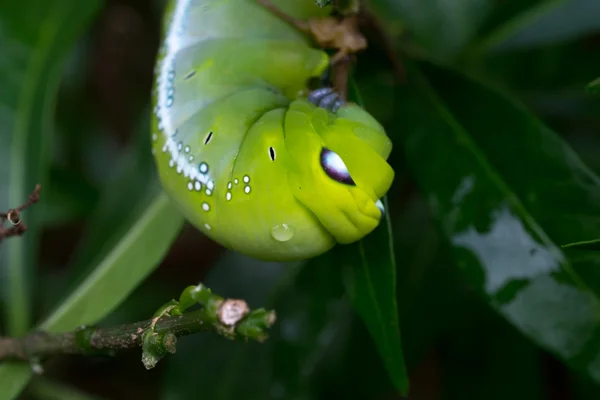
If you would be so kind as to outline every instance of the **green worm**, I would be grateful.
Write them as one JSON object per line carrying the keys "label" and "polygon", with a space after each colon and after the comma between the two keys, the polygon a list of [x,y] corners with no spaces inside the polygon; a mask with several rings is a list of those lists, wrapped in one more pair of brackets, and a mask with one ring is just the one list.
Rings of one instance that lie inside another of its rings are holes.
{"label": "green worm", "polygon": [[[322,76],[329,66],[329,54],[314,46],[309,37],[251,0],[172,0],[167,4],[163,24],[163,40],[157,59],[153,92],[152,149],[161,183],[167,195],[188,220],[205,234],[225,247],[258,259],[270,261],[287,261],[307,259],[326,252],[337,243],[346,244],[359,240],[379,226],[384,210],[380,199],[387,193],[394,179],[394,172],[387,161],[393,146],[382,126],[360,106],[342,100],[332,89],[325,87],[309,91],[309,82]],[[304,20],[329,14],[332,10],[316,6],[313,0],[280,0],[272,2],[290,16]]]}

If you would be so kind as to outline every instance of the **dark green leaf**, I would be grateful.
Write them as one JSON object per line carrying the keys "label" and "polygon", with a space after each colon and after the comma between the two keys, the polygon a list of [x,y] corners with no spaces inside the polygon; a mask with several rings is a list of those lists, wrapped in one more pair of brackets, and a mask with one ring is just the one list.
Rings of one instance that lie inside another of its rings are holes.
{"label": "dark green leaf", "polygon": [[20,363],[4,362],[0,364],[0,400],[12,400],[16,398],[27,384],[32,375],[31,367],[25,363]]}
{"label": "dark green leaf", "polygon": [[[174,208],[167,197],[155,183],[154,195],[138,199],[144,210],[126,231],[122,232],[118,244],[96,258],[93,271],[81,282],[40,326],[40,329],[50,332],[62,332],[72,330],[81,325],[97,323],[120,304],[158,265],[181,229],[184,218]],[[4,394],[6,399],[13,399],[28,381],[31,376],[31,370],[19,364],[5,364],[0,369],[0,384],[7,381],[2,374],[10,378],[11,388],[14,392],[7,391],[0,385],[0,400]]]}
{"label": "dark green leaf", "polygon": [[587,89],[589,93],[595,94],[599,94],[600,92],[600,78],[598,78],[588,84]]}
{"label": "dark green leaf", "polygon": [[95,259],[93,270],[82,283],[78,285],[40,327],[47,331],[58,332],[71,330],[80,325],[97,323],[123,301],[131,291],[137,287],[158,265],[179,233],[183,224],[183,217],[173,206],[165,193],[161,191],[155,183],[155,192],[140,200],[143,210],[127,230],[120,234],[118,243]]}
{"label": "dark green leaf", "polygon": [[600,3],[595,0],[546,0],[527,10],[507,22],[484,40],[486,49],[491,50],[511,50],[552,44],[576,39],[600,31],[600,20],[598,16],[600,12]]}
{"label": "dark green leaf", "polygon": [[339,253],[338,258],[342,267],[346,291],[354,307],[365,323],[377,346],[386,366],[391,381],[396,389],[403,394],[407,394],[409,386],[402,348],[398,318],[398,309],[396,301],[396,266],[387,198],[383,198],[385,207],[388,212],[382,224],[372,233],[356,244],[345,246],[340,246],[332,251]]}
{"label": "dark green leaf", "polygon": [[597,236],[597,222],[600,217],[600,182],[558,136],[509,99],[457,73],[424,63],[417,68],[410,65],[410,83],[404,90],[397,106],[397,116],[405,133],[405,149],[408,162],[419,185],[427,197],[453,249],[455,259],[472,286],[482,293],[493,307],[527,336],[574,367],[587,372],[600,382],[600,304],[598,300],[599,276],[596,272],[598,259],[584,258],[576,259],[561,251],[557,244]]}
{"label": "dark green leaf", "polygon": [[62,384],[55,381],[39,377],[34,380],[27,393],[32,396],[37,400],[105,400],[107,399],[88,394],[77,388]]}
{"label": "dark green leaf", "polygon": [[600,250],[600,239],[596,239],[594,240],[584,241],[567,244],[562,246],[564,248],[571,248],[583,250],[596,250],[596,251]]}
{"label": "dark green leaf", "polygon": [[451,329],[446,336],[440,352],[440,361],[443,379],[443,400],[544,400],[549,398],[549,393],[545,390],[542,363],[542,352],[516,330],[489,309],[471,296],[461,305],[462,309],[455,316]]}
{"label": "dark green leaf", "polygon": [[[396,292],[396,264],[389,204],[386,196],[382,199],[387,212],[380,226],[371,234],[355,245],[338,247],[333,253],[341,252],[340,259],[348,260],[342,267],[346,291],[358,313],[364,321],[376,344],[395,388],[402,394],[407,394],[409,385],[401,341]],[[349,80],[349,98],[358,104],[364,107],[363,100],[354,79]]]}
{"label": "dark green leaf", "polygon": [[155,197],[158,192],[158,184],[156,170],[151,152],[150,132],[150,115],[147,109],[142,114],[143,118],[137,130],[132,145],[123,152],[114,163],[114,172],[110,174],[106,182],[102,185],[100,196],[96,207],[91,215],[79,247],[76,251],[69,269],[70,279],[75,285],[83,279],[94,267],[94,260],[99,258],[103,252],[107,252],[119,243],[122,238],[145,210],[149,198]]}
{"label": "dark green leaf", "polygon": [[40,224],[46,227],[57,227],[78,220],[83,219],[91,213],[98,200],[98,191],[80,172],[70,169],[54,167],[50,169],[50,173],[49,184],[44,192],[44,202],[40,204],[41,214]]}
{"label": "dark green leaf", "polygon": [[[277,310],[277,322],[271,331],[270,337],[264,344],[231,342],[212,335],[199,335],[181,340],[176,354],[164,360],[168,365],[166,392],[170,399],[188,399],[201,387],[206,398],[217,399],[306,399],[320,398],[330,389],[338,396],[343,389],[347,399],[358,399],[376,393],[385,393],[389,387],[383,367],[378,366],[378,355],[370,341],[368,333],[355,326],[351,306],[345,297],[335,253],[326,254],[305,264],[263,263],[228,251],[204,282],[214,290],[226,296],[246,299],[252,307],[263,306]],[[344,373],[352,372],[362,378],[349,385]],[[378,386],[368,386],[372,379],[367,377],[377,370]],[[365,369],[363,359],[368,359],[369,368]],[[349,342],[351,334],[357,341]],[[362,389],[362,397],[356,393]],[[248,285],[250,279],[254,284]]]}
{"label": "dark green leaf", "polygon": [[377,0],[371,2],[372,7],[380,19],[385,22],[390,33],[394,36],[403,34],[406,29],[419,45],[433,58],[447,60],[457,55],[472,39],[477,34],[478,29],[492,9],[493,2],[489,0],[459,0],[447,1],[443,0],[425,1],[403,0]]}
{"label": "dark green leaf", "polygon": [[[4,210],[22,204],[38,182],[44,187],[47,182],[50,144],[52,139],[54,104],[65,58],[83,28],[100,6],[100,1],[88,1],[62,0],[50,2],[38,0],[25,0],[20,2],[4,1],[0,15],[0,47],[3,53],[0,63],[0,126],[2,130],[0,137],[0,208]],[[4,309],[7,332],[13,335],[22,335],[32,324],[30,307],[32,279],[39,239],[39,218],[42,213],[34,207],[23,216],[30,230],[24,238],[7,240],[2,247],[2,295],[6,299]]]}

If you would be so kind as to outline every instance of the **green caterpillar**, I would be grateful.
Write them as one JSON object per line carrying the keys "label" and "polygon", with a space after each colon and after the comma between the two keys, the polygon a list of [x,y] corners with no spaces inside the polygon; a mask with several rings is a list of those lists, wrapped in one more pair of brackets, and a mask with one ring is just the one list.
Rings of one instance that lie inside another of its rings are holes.
{"label": "green caterpillar", "polygon": [[[358,105],[344,102],[328,87],[308,92],[309,80],[323,76],[329,65],[329,56],[323,51],[315,48],[308,37],[252,0],[173,0],[168,3],[165,13],[163,41],[157,60],[153,93],[152,144],[159,175],[164,190],[188,220],[209,237],[228,248],[261,260],[284,261],[307,259],[326,252],[337,243],[345,244],[357,241],[374,230],[380,222],[384,211],[380,198],[387,194],[395,174],[386,161],[393,146],[381,125]],[[312,0],[280,0],[272,2],[288,15],[304,20],[329,14],[331,9],[317,7]]]}

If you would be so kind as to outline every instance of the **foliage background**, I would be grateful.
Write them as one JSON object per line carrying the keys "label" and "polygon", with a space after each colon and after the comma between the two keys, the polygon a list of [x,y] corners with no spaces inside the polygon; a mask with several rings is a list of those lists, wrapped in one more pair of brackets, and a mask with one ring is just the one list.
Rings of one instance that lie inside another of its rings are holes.
{"label": "foliage background", "polygon": [[[371,48],[360,56],[355,78],[365,106],[385,125],[395,145],[391,161],[398,174],[389,201],[397,268],[397,297],[405,360],[411,381],[411,399],[553,399],[591,400],[600,397],[598,356],[600,333],[598,257],[593,253],[561,251],[557,245],[600,237],[600,157],[600,100],[586,93],[585,86],[600,74],[600,3],[596,0],[549,1],[545,0],[370,0],[371,6],[407,63],[407,83],[399,86],[378,40],[371,38]],[[46,380],[34,380],[22,397],[75,399],[77,395],[119,399],[234,399],[316,399],[338,397],[348,399],[399,399],[369,333],[344,294],[343,278],[334,257],[306,264],[283,265],[262,263],[228,252],[190,227],[166,211],[163,220],[154,221],[151,214],[161,209],[149,147],[149,100],[163,1],[127,0],[85,1],[0,0],[0,182],[0,210],[19,203],[38,180],[43,182],[42,202],[25,218],[32,228],[23,239],[9,239],[1,247],[3,334],[19,335],[44,318],[64,299],[94,307],[70,309],[46,324],[56,330],[85,313],[104,316],[100,324],[109,325],[144,319],[188,285],[202,280],[221,295],[245,298],[253,306],[274,306],[280,318],[267,345],[236,343],[208,334],[181,339],[177,354],[162,361],[155,370],[144,371],[138,350],[114,358],[60,357],[46,365]],[[67,295],[90,274],[108,265],[115,275],[74,298]],[[445,65],[509,94],[526,108],[513,108],[509,99],[429,61]],[[0,369],[0,392],[7,393],[13,376]],[[490,287],[491,280],[507,283],[500,291]],[[463,197],[457,200],[455,189],[467,185]],[[141,239],[131,234],[137,229],[146,232]]]}

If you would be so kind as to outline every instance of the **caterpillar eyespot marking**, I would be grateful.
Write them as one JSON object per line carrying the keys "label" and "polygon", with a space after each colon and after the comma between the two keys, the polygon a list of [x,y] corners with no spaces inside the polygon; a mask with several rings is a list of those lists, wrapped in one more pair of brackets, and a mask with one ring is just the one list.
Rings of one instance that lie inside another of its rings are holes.
{"label": "caterpillar eyespot marking", "polygon": [[338,182],[350,185],[356,185],[350,174],[346,165],[340,156],[336,153],[324,147],[321,152],[320,157],[320,162],[323,169],[328,176],[334,180]]}

